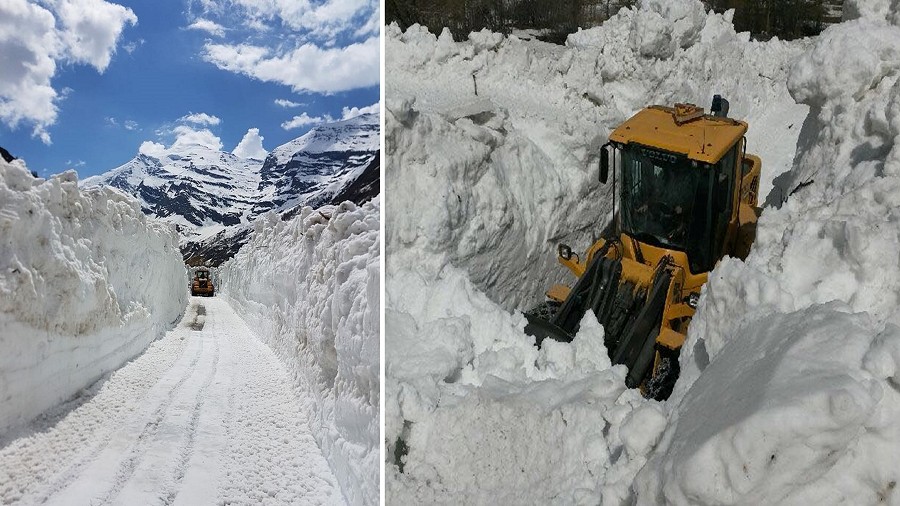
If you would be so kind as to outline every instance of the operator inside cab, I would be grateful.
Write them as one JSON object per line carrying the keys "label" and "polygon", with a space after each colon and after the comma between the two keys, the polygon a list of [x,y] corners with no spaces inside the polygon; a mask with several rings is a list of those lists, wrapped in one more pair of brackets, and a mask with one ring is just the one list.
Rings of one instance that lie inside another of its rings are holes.
{"label": "operator inside cab", "polygon": [[718,244],[717,237],[725,232],[729,218],[731,189],[736,149],[732,149],[718,164],[712,165],[698,163],[678,154],[634,144],[624,147],[621,158],[622,190],[621,225],[624,232],[638,240],[658,247],[688,252],[694,273],[711,269],[716,253],[711,245]]}

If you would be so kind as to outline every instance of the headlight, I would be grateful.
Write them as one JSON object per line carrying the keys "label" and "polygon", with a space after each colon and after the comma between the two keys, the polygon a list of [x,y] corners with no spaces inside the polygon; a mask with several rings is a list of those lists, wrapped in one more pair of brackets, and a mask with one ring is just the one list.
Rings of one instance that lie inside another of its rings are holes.
{"label": "headlight", "polygon": [[691,293],[690,293],[687,299],[687,303],[692,309],[696,309],[699,301],[700,294],[697,292],[693,292]]}

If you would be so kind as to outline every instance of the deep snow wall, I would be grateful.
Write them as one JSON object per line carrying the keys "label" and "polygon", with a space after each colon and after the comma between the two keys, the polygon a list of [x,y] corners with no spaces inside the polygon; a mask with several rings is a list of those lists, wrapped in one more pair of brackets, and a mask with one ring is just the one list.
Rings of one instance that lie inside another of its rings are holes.
{"label": "deep snow wall", "polygon": [[20,160],[9,164],[0,159],[0,404],[0,434],[30,421],[39,414],[69,398],[111,370],[143,351],[151,342],[176,323],[187,303],[187,276],[177,245],[177,234],[170,227],[146,218],[135,201],[112,189],[79,190],[75,173],[70,171],[45,180],[33,177]]}
{"label": "deep snow wall", "polygon": [[313,433],[339,481],[346,501],[354,505],[373,505],[379,502],[380,304],[380,198],[359,207],[350,202],[314,209],[306,207],[293,219],[283,222],[273,212],[256,221],[253,236],[234,258],[219,267],[220,292],[277,354],[293,375]]}
{"label": "deep snow wall", "polygon": [[900,451],[900,325],[900,210],[900,5],[885,0],[845,2],[845,21],[826,29],[792,67],[786,83],[795,99],[811,107],[800,136],[794,167],[779,180],[787,200],[763,211],[754,248],[745,262],[727,259],[716,268],[705,287],[681,356],[682,373],[668,407],[669,424],[660,444],[634,484],[639,504],[897,504],[900,475],[895,460]]}

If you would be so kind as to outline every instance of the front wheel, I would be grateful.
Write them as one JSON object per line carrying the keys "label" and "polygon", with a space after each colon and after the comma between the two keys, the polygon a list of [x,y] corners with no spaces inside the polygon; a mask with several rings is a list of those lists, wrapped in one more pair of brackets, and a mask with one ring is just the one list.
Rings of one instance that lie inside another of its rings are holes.
{"label": "front wheel", "polygon": [[680,367],[678,355],[671,352],[661,355],[659,363],[653,375],[646,383],[646,397],[661,401],[668,399],[672,393],[680,372]]}

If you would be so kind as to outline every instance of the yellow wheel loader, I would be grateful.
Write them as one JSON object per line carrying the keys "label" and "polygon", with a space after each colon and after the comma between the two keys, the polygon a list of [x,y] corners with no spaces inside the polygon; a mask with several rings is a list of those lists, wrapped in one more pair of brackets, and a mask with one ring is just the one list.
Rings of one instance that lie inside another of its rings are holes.
{"label": "yellow wheel loader", "polygon": [[[558,246],[558,260],[578,278],[572,287],[557,285],[547,290],[547,301],[527,313],[526,332],[536,337],[538,347],[545,338],[571,342],[586,311],[591,308],[605,330],[605,343],[613,363],[628,366],[627,387],[640,387],[645,396],[662,400],[669,396],[679,373],[678,356],[708,273],[724,255],[745,258],[755,237],[758,210],[757,195],[762,160],[746,152],[747,123],[728,118],[728,101],[716,94],[709,115],[693,104],[677,104],[673,107],[651,106],[642,110],[614,130],[600,152],[600,182],[606,183],[611,164],[613,171],[613,220],[601,238],[580,257],[565,243]],[[615,201],[617,192],[621,203],[617,214]]]}
{"label": "yellow wheel loader", "polygon": [[215,288],[212,281],[209,269],[201,266],[196,271],[191,286],[191,295],[194,296],[200,295],[213,296]]}

